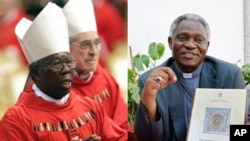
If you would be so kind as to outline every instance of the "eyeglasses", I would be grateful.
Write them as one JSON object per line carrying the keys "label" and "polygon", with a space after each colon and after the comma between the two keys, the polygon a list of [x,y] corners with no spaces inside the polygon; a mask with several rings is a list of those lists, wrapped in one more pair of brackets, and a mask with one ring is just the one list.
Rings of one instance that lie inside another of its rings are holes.
{"label": "eyeglasses", "polygon": [[65,63],[70,69],[74,69],[76,66],[76,59],[74,57],[70,56],[71,57],[64,59],[66,58],[62,59],[59,58],[55,59],[54,59],[48,64],[48,68],[49,68],[54,71],[59,71],[63,68],[64,64]]}
{"label": "eyeglasses", "polygon": [[75,42],[73,41],[69,43],[72,45],[79,46],[81,50],[82,49],[84,51],[86,51],[92,47],[93,47],[94,45],[97,50],[101,50],[102,42],[100,40],[96,40],[93,42],[89,41],[91,40],[85,40],[87,41],[83,41],[79,43],[80,42]]}

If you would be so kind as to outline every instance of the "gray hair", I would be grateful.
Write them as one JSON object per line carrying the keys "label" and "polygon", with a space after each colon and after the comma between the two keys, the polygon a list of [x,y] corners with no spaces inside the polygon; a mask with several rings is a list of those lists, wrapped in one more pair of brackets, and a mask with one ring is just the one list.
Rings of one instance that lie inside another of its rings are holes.
{"label": "gray hair", "polygon": [[210,38],[210,29],[208,24],[201,16],[194,14],[185,14],[180,16],[174,20],[170,27],[170,36],[173,36],[174,31],[175,31],[177,26],[181,21],[186,20],[191,20],[200,22],[204,27],[207,33],[208,41]]}

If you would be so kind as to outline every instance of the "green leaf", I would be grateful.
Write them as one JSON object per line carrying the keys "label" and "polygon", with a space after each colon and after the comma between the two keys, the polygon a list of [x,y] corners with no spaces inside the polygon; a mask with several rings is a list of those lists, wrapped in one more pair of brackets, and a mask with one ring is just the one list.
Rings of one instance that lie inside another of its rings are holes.
{"label": "green leaf", "polygon": [[142,55],[141,58],[142,63],[144,64],[146,68],[148,68],[150,63],[150,60],[148,56],[146,55]]}
{"label": "green leaf", "polygon": [[128,83],[128,91],[129,89],[128,97],[130,101],[129,100],[129,104],[131,102],[136,102],[134,103],[138,104],[140,99],[139,92],[139,87],[136,85],[132,83]]}
{"label": "green leaf", "polygon": [[160,43],[159,42],[156,46],[158,55],[159,55],[159,59],[160,58],[164,55],[165,48],[164,44]]}
{"label": "green leaf", "polygon": [[165,48],[163,44],[161,43],[156,44],[156,42],[151,42],[153,43],[150,43],[148,51],[149,56],[153,59],[152,60],[156,61],[157,60],[161,58],[164,54]]}
{"label": "green leaf", "polygon": [[156,44],[157,43],[153,42],[151,43],[150,43],[148,51],[149,56],[153,59],[151,60],[157,60],[159,58],[156,48]]}
{"label": "green leaf", "polygon": [[134,67],[139,71],[143,71],[144,69],[143,70],[143,65],[140,55],[141,54],[137,54],[133,59],[134,59]]}
{"label": "green leaf", "polygon": [[130,69],[128,69],[128,82],[134,83],[135,79],[136,76],[135,76],[134,72]]}
{"label": "green leaf", "polygon": [[150,61],[148,56],[147,55],[143,55],[137,54],[134,58],[134,64],[135,68],[139,71],[142,71],[146,68],[144,67],[148,68],[149,66]]}
{"label": "green leaf", "polygon": [[245,83],[246,85],[250,84],[250,64],[244,64],[242,67],[242,73],[244,77]]}
{"label": "green leaf", "polygon": [[138,91],[139,93],[139,87],[138,89],[137,92],[138,90],[137,94],[132,95],[132,97],[131,98],[136,102],[134,103],[139,104],[140,98]]}

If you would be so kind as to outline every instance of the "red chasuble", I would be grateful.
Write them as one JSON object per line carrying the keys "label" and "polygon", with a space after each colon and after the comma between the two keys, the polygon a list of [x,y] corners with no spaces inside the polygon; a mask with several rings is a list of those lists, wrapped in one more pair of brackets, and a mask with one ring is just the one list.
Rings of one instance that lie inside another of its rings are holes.
{"label": "red chasuble", "polygon": [[128,129],[127,122],[128,113],[127,106],[120,92],[119,87],[116,81],[115,80],[107,70],[98,65],[96,70],[93,75],[92,79],[88,82],[87,82],[83,80],[78,77],[74,77],[74,80],[72,90],[77,94],[85,96],[88,96],[102,104],[107,113],[110,118],[122,128],[126,130]]}
{"label": "red chasuble", "polygon": [[44,100],[36,96],[33,91],[31,92],[23,92],[20,96],[17,103],[11,108],[6,112],[4,116],[0,122],[0,141],[7,141],[11,140],[20,141],[53,141],[57,140],[62,141],[80,141],[89,136],[95,134],[100,135],[103,141],[127,141],[127,134],[108,117],[102,108],[100,104],[91,99],[87,97],[83,98],[71,92],[68,102],[64,104],[57,104],[50,102]]}

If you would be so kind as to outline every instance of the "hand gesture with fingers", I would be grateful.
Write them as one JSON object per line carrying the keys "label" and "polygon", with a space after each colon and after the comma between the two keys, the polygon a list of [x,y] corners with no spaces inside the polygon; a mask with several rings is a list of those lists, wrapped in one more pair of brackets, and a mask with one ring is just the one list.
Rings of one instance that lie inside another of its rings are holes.
{"label": "hand gesture with fingers", "polygon": [[167,67],[158,67],[153,70],[149,76],[145,84],[144,89],[144,90],[148,91],[146,93],[150,95],[152,95],[156,94],[157,90],[161,89],[167,86],[172,83],[176,82],[177,80],[175,73],[173,72],[171,68]]}
{"label": "hand gesture with fingers", "polygon": [[147,79],[141,94],[141,100],[142,104],[146,107],[146,112],[147,110],[148,115],[153,121],[157,120],[157,117],[156,110],[157,112],[156,96],[157,91],[165,87],[169,84],[173,83],[177,81],[177,78],[175,74],[171,68],[167,67],[158,67],[153,70]]}

